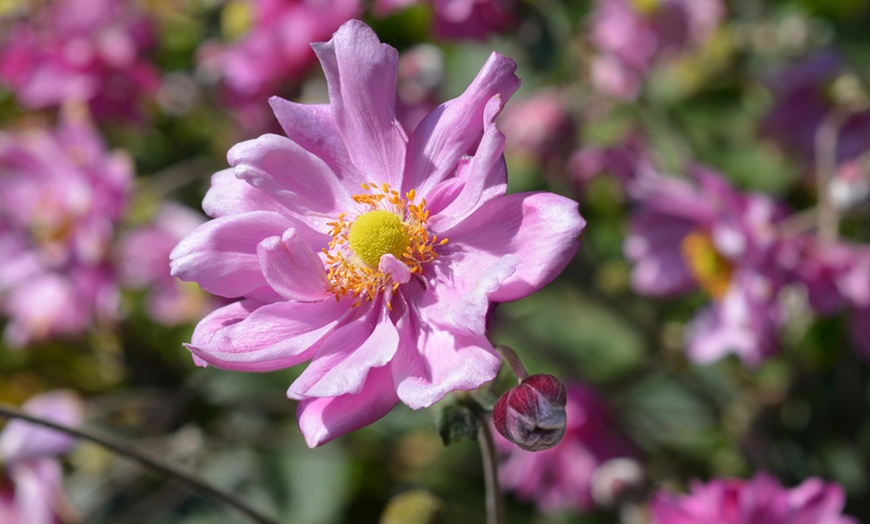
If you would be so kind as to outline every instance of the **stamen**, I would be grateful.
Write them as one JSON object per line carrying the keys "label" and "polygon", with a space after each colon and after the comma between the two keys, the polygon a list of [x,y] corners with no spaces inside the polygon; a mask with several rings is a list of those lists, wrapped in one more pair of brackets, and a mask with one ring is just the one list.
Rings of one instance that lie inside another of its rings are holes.
{"label": "stamen", "polygon": [[338,300],[349,295],[355,299],[353,307],[359,306],[363,301],[372,301],[381,293],[388,294],[387,307],[392,310],[390,300],[401,284],[391,280],[391,274],[380,271],[379,264],[380,258],[386,254],[391,254],[408,267],[411,274],[422,274],[424,264],[434,261],[438,256],[435,247],[447,244],[448,238],[439,239],[437,235],[429,236],[427,225],[430,214],[426,207],[425,198],[415,204],[416,192],[412,188],[403,197],[387,183],[378,184],[368,181],[360,185],[365,192],[352,197],[353,201],[365,208],[354,220],[348,220],[346,213],[340,213],[336,220],[328,223],[331,239],[327,248],[323,249],[330,285],[329,289]]}

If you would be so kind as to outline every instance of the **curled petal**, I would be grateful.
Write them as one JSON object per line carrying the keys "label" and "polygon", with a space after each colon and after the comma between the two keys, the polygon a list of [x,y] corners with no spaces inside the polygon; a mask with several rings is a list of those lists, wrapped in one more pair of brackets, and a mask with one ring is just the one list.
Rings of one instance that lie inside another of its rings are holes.
{"label": "curled petal", "polygon": [[376,174],[379,182],[385,182],[395,187],[401,187],[405,150],[404,134],[395,118],[395,100],[397,77],[398,51],[386,44],[382,44],[373,30],[358,20],[349,20],[337,31],[329,42],[312,45],[323,67],[327,82],[332,113],[351,160],[362,173]]}
{"label": "curled petal", "polygon": [[228,154],[229,163],[235,167],[234,171],[237,177],[272,196],[290,209],[299,208],[329,214],[337,214],[336,210],[347,209],[352,202],[345,188],[330,168],[319,158],[287,138],[267,133],[255,139],[242,142],[232,147]]}
{"label": "curled petal", "polygon": [[173,250],[170,255],[171,274],[187,281],[196,281],[205,291],[229,298],[245,296],[265,298],[275,293],[256,293],[261,288],[267,288],[267,283],[261,271],[257,257],[257,245],[265,238],[281,235],[291,224],[287,218],[277,213],[261,211],[218,218],[201,225],[189,233]]}
{"label": "curled petal", "polygon": [[428,194],[429,190],[453,173],[460,159],[476,147],[483,131],[484,115],[486,104],[497,95],[503,103],[519,88],[520,80],[515,76],[516,62],[497,53],[493,53],[474,80],[462,95],[441,105],[424,118],[413,132],[408,145],[407,160],[408,166],[405,189],[415,188],[422,194]]}
{"label": "curled petal", "polygon": [[291,367],[310,358],[323,338],[341,322],[347,311],[347,305],[333,300],[325,300],[317,303],[284,302],[262,305],[252,301],[237,302],[216,310],[198,324],[188,348],[195,355],[207,363],[224,369],[263,372]]}
{"label": "curled petal", "polygon": [[306,302],[322,300],[334,296],[327,289],[328,283],[322,261],[299,237],[295,229],[289,229],[280,237],[271,237],[264,240],[257,246],[257,253],[261,270],[270,287],[284,298]]}

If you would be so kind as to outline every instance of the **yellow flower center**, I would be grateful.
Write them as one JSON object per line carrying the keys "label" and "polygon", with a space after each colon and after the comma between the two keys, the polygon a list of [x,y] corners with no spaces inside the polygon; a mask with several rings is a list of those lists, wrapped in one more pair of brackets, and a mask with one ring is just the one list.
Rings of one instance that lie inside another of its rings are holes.
{"label": "yellow flower center", "polygon": [[681,246],[684,259],[699,287],[715,299],[721,299],[727,291],[733,270],[732,264],[716,250],[713,240],[708,233],[701,231],[696,231],[687,235],[683,240]]}
{"label": "yellow flower center", "polygon": [[323,249],[328,270],[329,289],[338,300],[347,295],[355,297],[354,307],[366,300],[372,300],[387,289],[394,292],[402,282],[393,281],[391,273],[381,271],[380,262],[382,257],[389,254],[406,265],[410,274],[420,274],[424,264],[435,260],[438,255],[435,248],[448,243],[447,239],[440,239],[435,235],[430,237],[427,227],[430,212],[425,209],[425,198],[415,203],[416,194],[413,189],[403,196],[386,184],[365,183],[361,187],[367,192],[351,197],[366,210],[350,221],[345,213],[339,214],[336,221],[328,223],[332,239],[327,248]]}
{"label": "yellow flower center", "polygon": [[376,269],[382,256],[387,254],[391,254],[401,260],[410,243],[410,239],[401,218],[392,212],[385,210],[373,210],[360,215],[354,222],[348,235],[350,247],[356,256],[369,266]]}

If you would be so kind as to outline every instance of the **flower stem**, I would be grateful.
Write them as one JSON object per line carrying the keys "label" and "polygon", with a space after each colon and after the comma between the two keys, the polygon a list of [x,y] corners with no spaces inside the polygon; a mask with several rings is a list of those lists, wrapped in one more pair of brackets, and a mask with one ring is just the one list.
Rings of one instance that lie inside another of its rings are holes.
{"label": "flower stem", "polygon": [[817,231],[820,238],[825,241],[835,241],[838,235],[839,223],[838,213],[830,194],[830,183],[835,176],[838,166],[837,152],[839,133],[848,116],[847,112],[835,106],[825,117],[820,124],[815,136],[816,181],[818,197]]}
{"label": "flower stem", "polygon": [[487,524],[506,524],[503,494],[500,488],[498,478],[498,461],[493,436],[487,416],[483,412],[479,413],[481,421],[478,438],[481,450],[486,494],[486,502]]}
{"label": "flower stem", "polygon": [[520,358],[514,350],[508,346],[504,345],[497,345],[495,348],[509,365],[518,382],[521,382],[529,376],[525,367]]}
{"label": "flower stem", "polygon": [[0,404],[0,416],[8,418],[20,419],[96,443],[120,455],[133,459],[142,465],[159,473],[173,478],[199,494],[233,507],[248,516],[252,521],[262,524],[279,524],[276,520],[266,516],[261,513],[235,494],[212,485],[198,477],[194,473],[182,470],[178,467],[166,463],[117,439],[104,435],[100,435],[89,430],[67,426],[48,420],[30,415],[5,404]]}

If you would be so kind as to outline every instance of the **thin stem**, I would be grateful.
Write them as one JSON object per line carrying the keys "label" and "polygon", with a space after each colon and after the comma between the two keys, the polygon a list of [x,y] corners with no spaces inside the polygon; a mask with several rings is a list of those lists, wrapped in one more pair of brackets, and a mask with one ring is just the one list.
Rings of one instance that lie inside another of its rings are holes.
{"label": "thin stem", "polygon": [[830,195],[830,183],[836,174],[838,141],[840,129],[848,116],[848,113],[840,108],[835,107],[824,118],[816,132],[815,139],[816,182],[818,194],[817,232],[820,238],[827,241],[835,241],[838,235],[839,223],[839,216]]}
{"label": "thin stem", "polygon": [[520,358],[514,350],[508,346],[504,345],[497,345],[495,348],[509,365],[518,382],[521,382],[528,377],[528,372],[525,367]]}
{"label": "thin stem", "polygon": [[487,524],[506,524],[504,502],[498,479],[498,461],[492,432],[489,424],[488,417],[483,413],[479,413],[481,420],[478,438],[480,444],[484,474],[486,497]]}
{"label": "thin stem", "polygon": [[175,479],[193,491],[206,497],[233,507],[246,515],[253,521],[262,524],[279,524],[276,520],[264,515],[233,493],[212,485],[197,477],[194,473],[182,470],[178,467],[163,462],[117,439],[104,435],[100,435],[85,429],[71,427],[30,415],[5,404],[0,404],[0,416],[8,418],[20,419],[96,443],[120,455],[128,457],[157,472]]}

